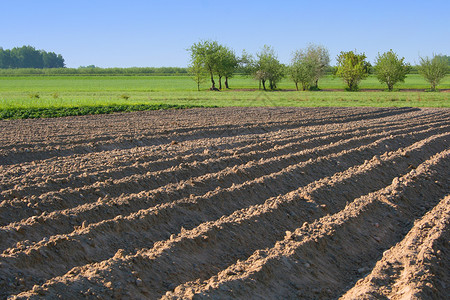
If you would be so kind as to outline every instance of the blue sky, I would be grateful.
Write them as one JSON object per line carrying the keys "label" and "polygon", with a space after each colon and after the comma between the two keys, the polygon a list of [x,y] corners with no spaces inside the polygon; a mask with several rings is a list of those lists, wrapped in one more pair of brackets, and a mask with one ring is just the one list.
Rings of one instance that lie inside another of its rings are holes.
{"label": "blue sky", "polygon": [[6,49],[26,45],[62,54],[69,68],[94,64],[101,67],[164,66],[186,66],[190,60],[186,49],[199,40],[211,39],[228,46],[240,54],[243,49],[252,54],[258,52],[264,44],[274,47],[282,63],[289,63],[292,51],[306,47],[310,42],[328,47],[333,64],[340,51],[356,50],[367,54],[369,62],[373,62],[378,52],[384,52],[392,49],[414,65],[420,56],[430,56],[434,53],[450,55],[450,0],[408,1],[401,0],[333,1],[322,0],[310,1],[287,1],[183,0],[127,0],[123,1],[85,0],[70,1],[58,0],[31,0],[11,1],[1,0],[2,15],[0,19],[0,46]]}

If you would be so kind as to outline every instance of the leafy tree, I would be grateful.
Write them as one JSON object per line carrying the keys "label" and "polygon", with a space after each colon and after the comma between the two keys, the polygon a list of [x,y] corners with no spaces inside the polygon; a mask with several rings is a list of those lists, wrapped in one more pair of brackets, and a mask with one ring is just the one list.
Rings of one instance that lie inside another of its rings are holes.
{"label": "leafy tree", "polygon": [[224,46],[220,45],[219,46],[217,53],[217,61],[215,64],[214,73],[218,74],[219,88],[217,89],[222,90],[222,78],[224,75],[224,61],[225,51],[226,51]]}
{"label": "leafy tree", "polygon": [[357,91],[359,82],[367,77],[370,68],[370,64],[365,61],[366,57],[364,53],[362,54],[357,54],[352,51],[344,52],[342,51],[337,58],[337,69],[336,76],[341,77],[347,86],[347,90],[352,91]]}
{"label": "leafy tree", "polygon": [[225,88],[229,89],[229,81],[228,81],[234,74],[238,66],[238,59],[235,54],[232,50],[226,47],[223,47],[223,50],[221,54],[220,60],[220,64],[221,72],[225,78]]}
{"label": "leafy tree", "polygon": [[434,91],[436,90],[436,86],[440,83],[441,79],[444,78],[448,71],[448,64],[445,58],[441,56],[434,55],[430,60],[429,56],[424,58],[420,57],[419,73],[431,84],[431,90]]}
{"label": "leafy tree", "polygon": [[43,68],[44,66],[43,62],[42,53],[31,46],[24,46],[20,48],[13,48],[11,51],[12,56],[16,56],[18,63],[19,61],[18,67],[21,68]]}
{"label": "leafy tree", "polygon": [[199,92],[200,90],[200,84],[204,82],[206,78],[205,69],[205,68],[200,59],[195,59],[197,60],[192,61],[188,69],[190,74],[191,74],[193,80],[197,83],[197,88]]}
{"label": "leafy tree", "polygon": [[289,75],[294,82],[296,86],[296,90],[299,91],[298,84],[300,83],[302,86],[302,90],[304,91],[309,88],[313,79],[313,69],[312,62],[306,57],[306,53],[301,50],[295,52],[293,57],[292,62],[288,69]]}
{"label": "leafy tree", "polygon": [[216,89],[214,77],[214,74],[217,74],[219,79],[219,89],[222,89],[222,78],[225,77],[225,87],[229,88],[228,81],[233,75],[238,66],[238,60],[234,52],[229,48],[219,44],[215,41],[203,41],[194,44],[189,50],[191,53],[191,66],[202,66],[210,76],[212,85],[211,88],[212,90]]}
{"label": "leafy tree", "polygon": [[289,71],[291,78],[296,85],[296,89],[298,90],[298,83],[302,83],[302,90],[311,89],[318,89],[318,80],[324,76],[329,66],[330,57],[329,57],[328,50],[322,46],[311,45],[310,44],[307,49],[298,50],[294,53],[291,65]]}
{"label": "leafy tree", "polygon": [[376,59],[376,63],[375,68],[378,80],[382,83],[386,83],[389,91],[393,91],[393,86],[398,82],[404,82],[406,76],[410,71],[410,65],[404,62],[404,58],[399,59],[392,49],[391,50],[380,55],[379,53]]}
{"label": "leafy tree", "polygon": [[437,55],[437,57],[439,57],[443,59],[445,61],[446,61],[448,66],[450,67],[450,56],[446,55]]}
{"label": "leafy tree", "polygon": [[272,47],[265,45],[261,52],[257,53],[257,59],[255,63],[254,73],[255,79],[259,80],[262,84],[265,91],[266,89],[265,81],[269,81],[270,90],[276,89],[277,83],[283,78],[284,74],[284,67],[279,61],[275,52]]}
{"label": "leafy tree", "polygon": [[247,53],[245,50],[243,50],[241,56],[238,60],[237,72],[238,72],[245,75],[250,75],[254,73],[254,69],[255,63],[254,59],[252,55]]}
{"label": "leafy tree", "polygon": [[219,80],[219,89],[222,90],[222,77],[225,77],[225,87],[229,89],[228,79],[232,77],[238,65],[238,61],[233,51],[230,49],[222,45],[219,45],[218,55],[218,59],[215,70],[218,76]]}
{"label": "leafy tree", "polygon": [[53,52],[49,52],[41,51],[42,55],[43,62],[44,68],[64,68],[65,66],[64,60],[62,56],[59,53],[58,55]]}
{"label": "leafy tree", "polygon": [[311,88],[318,89],[318,80],[324,76],[329,66],[330,61],[329,52],[325,47],[317,45],[312,44],[307,47],[306,54],[312,65],[312,77],[313,75],[312,81]]}
{"label": "leafy tree", "polygon": [[12,66],[12,64],[10,50],[8,49],[4,50],[4,49],[0,47],[0,68],[4,69],[13,67]]}
{"label": "leafy tree", "polygon": [[214,72],[218,69],[219,59],[219,55],[220,47],[217,41],[207,41],[202,41],[194,44],[187,50],[191,52],[191,64],[197,60],[200,61],[209,74],[211,81],[211,89],[216,90],[214,76]]}

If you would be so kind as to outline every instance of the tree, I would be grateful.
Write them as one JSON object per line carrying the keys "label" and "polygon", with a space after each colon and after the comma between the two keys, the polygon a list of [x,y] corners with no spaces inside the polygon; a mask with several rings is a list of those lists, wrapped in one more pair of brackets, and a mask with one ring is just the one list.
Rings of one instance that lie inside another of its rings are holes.
{"label": "tree", "polygon": [[270,89],[276,89],[277,83],[281,80],[284,75],[284,66],[279,62],[276,54],[272,47],[265,45],[261,52],[257,53],[257,59],[255,63],[254,73],[255,79],[259,80],[262,84],[265,91],[266,89],[265,81],[269,81]]}
{"label": "tree", "polygon": [[191,75],[193,80],[197,83],[197,88],[199,92],[200,90],[200,84],[204,82],[206,78],[205,69],[205,68],[199,58],[195,60],[190,63],[188,70]]}
{"label": "tree", "polygon": [[237,59],[233,51],[225,46],[219,44],[218,56],[218,60],[216,64],[215,71],[217,73],[219,80],[219,89],[222,90],[222,77],[225,77],[225,87],[229,89],[228,79],[232,77],[235,70],[238,64]]}
{"label": "tree", "polygon": [[445,61],[446,61],[448,67],[450,67],[450,56],[439,54],[441,55],[437,55],[437,57],[441,58]]}
{"label": "tree", "polygon": [[11,50],[11,55],[15,57],[16,58],[16,62],[18,63],[16,67],[21,68],[43,68],[44,66],[42,55],[42,53],[31,46],[24,46],[20,48],[16,47]]}
{"label": "tree", "polygon": [[210,76],[211,82],[211,89],[216,91],[214,76],[214,72],[217,70],[219,61],[219,55],[220,47],[217,41],[200,41],[202,42],[195,43],[187,50],[191,52],[191,64],[198,60],[204,67]]}
{"label": "tree", "polygon": [[221,72],[225,78],[225,88],[229,89],[229,81],[228,81],[234,74],[238,66],[238,60],[233,50],[230,49],[226,47],[223,47],[221,52],[220,55],[220,66]]}
{"label": "tree", "polygon": [[404,82],[406,76],[410,71],[410,65],[404,62],[404,58],[399,59],[392,49],[391,50],[382,54],[382,55],[378,54],[376,61],[375,69],[377,76],[378,80],[382,83],[386,83],[389,91],[393,91],[393,86],[398,82]]}
{"label": "tree", "polygon": [[9,49],[4,50],[4,49],[0,47],[0,68],[11,68],[12,66],[11,56],[10,51]]}
{"label": "tree", "polygon": [[41,50],[42,57],[43,61],[43,64],[44,68],[64,68],[65,66],[64,60],[61,55],[57,55],[56,53],[52,52],[46,52]]}
{"label": "tree", "polygon": [[302,90],[311,89],[318,89],[318,80],[324,76],[329,65],[330,58],[329,57],[328,50],[322,46],[318,46],[311,44],[306,49],[298,50],[294,53],[289,71],[291,78],[296,85],[296,89],[298,90],[298,83],[302,83]]}
{"label": "tree", "polygon": [[254,73],[255,62],[253,57],[250,53],[249,55],[245,50],[243,50],[241,56],[238,60],[237,72],[248,76]]}
{"label": "tree", "polygon": [[312,64],[312,69],[313,67],[312,74],[313,78],[312,81],[311,88],[318,89],[318,80],[325,75],[327,68],[329,67],[330,59],[328,50],[324,47],[319,45],[310,44],[306,50],[306,54]]}
{"label": "tree", "polygon": [[309,88],[313,79],[313,70],[311,61],[306,57],[306,53],[302,50],[299,50],[294,53],[291,64],[288,69],[288,72],[291,78],[294,82],[296,86],[296,90],[299,91],[298,84],[300,83],[302,86],[302,90],[304,91]]}
{"label": "tree", "polygon": [[366,57],[364,53],[360,54],[357,54],[352,51],[346,52],[341,51],[337,58],[337,69],[336,76],[341,77],[347,86],[347,90],[352,91],[357,91],[359,82],[367,77],[369,72],[370,64],[365,61]]}
{"label": "tree", "polygon": [[436,90],[436,86],[440,83],[441,79],[444,78],[448,71],[448,64],[445,58],[441,56],[434,55],[430,60],[429,56],[424,58],[420,57],[419,73],[431,84],[431,90],[434,91]]}

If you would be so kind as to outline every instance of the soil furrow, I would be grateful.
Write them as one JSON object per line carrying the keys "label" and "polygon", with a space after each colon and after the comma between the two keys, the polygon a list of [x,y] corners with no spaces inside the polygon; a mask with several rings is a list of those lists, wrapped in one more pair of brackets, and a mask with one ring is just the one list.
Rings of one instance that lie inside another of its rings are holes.
{"label": "soil furrow", "polygon": [[[257,135],[249,140],[236,143],[229,141],[220,143],[213,140],[209,142],[204,141],[200,144],[184,145],[173,151],[166,152],[165,158],[160,158],[161,153],[155,153],[156,148],[141,147],[130,153],[118,150],[111,151],[107,153],[110,158],[105,157],[106,153],[68,157],[63,160],[58,160],[53,163],[59,164],[52,169],[48,168],[48,161],[41,162],[37,167],[36,163],[19,165],[12,168],[2,168],[3,176],[0,181],[3,199],[8,188],[16,190],[27,188],[26,184],[31,185],[40,183],[39,187],[32,186],[22,192],[29,194],[30,188],[45,191],[47,183],[51,191],[53,185],[60,189],[69,184],[73,188],[82,186],[86,183],[85,175],[94,176],[101,181],[106,169],[108,178],[116,179],[126,176],[146,171],[150,169],[154,171],[178,165],[180,161],[187,162],[195,160],[201,161],[210,157],[212,152],[219,157],[228,156],[238,153],[250,152],[255,150],[259,152],[291,143],[295,145],[300,140],[329,135],[334,135],[337,131],[344,139],[346,134],[359,134],[354,129],[346,130],[342,128],[322,133],[305,134],[300,137],[298,133],[293,132],[283,139],[281,133],[286,136],[286,130],[270,136],[265,134]],[[380,131],[390,126],[390,130],[396,128],[403,128],[408,125],[400,123],[397,125],[393,124],[387,125],[386,124],[360,128],[358,132],[371,131]],[[426,122],[421,121],[420,125],[439,126],[433,119]],[[15,195],[16,198],[23,195]]]}
{"label": "soil furrow", "polygon": [[[165,202],[172,203],[174,198],[182,199],[174,202],[189,203],[194,202],[196,208],[202,203],[214,201],[220,204],[215,207],[216,214],[210,217],[219,216],[240,207],[236,205],[248,205],[296,188],[300,185],[305,185],[318,179],[346,169],[350,166],[363,162],[366,158],[384,153],[387,148],[391,150],[412,143],[421,136],[426,137],[431,134],[430,130],[425,130],[425,132],[395,136],[384,137],[369,144],[354,148],[355,144],[341,148],[341,152],[333,153],[334,146],[321,146],[331,153],[315,159],[311,158],[307,161],[291,157],[284,169],[277,168],[277,158],[268,161],[273,162],[272,167],[260,173],[250,175],[245,169],[252,169],[261,166],[263,162],[248,165],[241,169],[233,170],[228,175],[233,176],[238,180],[245,180],[240,184],[233,184],[227,188],[218,187],[212,191],[209,184],[204,184],[205,178],[201,178],[180,184],[170,189],[162,188],[152,192],[143,192],[139,194],[121,197],[117,199],[107,197],[101,198],[96,202],[83,205],[74,209],[64,210],[29,218],[18,223],[13,223],[5,227],[0,228],[0,235],[2,242],[2,250],[20,241],[25,240],[35,242],[51,235],[69,233],[77,226],[88,224],[97,220],[112,219],[119,215],[125,215],[135,211],[156,205],[156,209]],[[183,198],[183,189],[193,189],[194,194],[189,194],[187,199]],[[202,196],[194,196],[199,188],[201,192],[203,187],[209,191]],[[234,199],[243,197],[245,201],[235,203]],[[193,226],[190,220],[184,223],[185,227]],[[312,172],[317,169],[329,171],[326,172]],[[318,149],[314,149],[312,155],[315,155]],[[221,177],[215,177],[219,182]],[[342,141],[345,146],[348,142]],[[225,213],[220,209],[226,209]],[[217,201],[213,199],[221,199]]]}
{"label": "soil furrow", "polygon": [[[384,251],[400,240],[416,218],[420,218],[420,207],[424,205],[433,206],[448,192],[448,182],[444,189],[434,181],[445,182],[445,178],[439,173],[450,167],[449,150],[440,153],[408,174],[395,181],[388,187],[355,200],[338,213],[326,216],[312,223],[305,222],[301,228],[287,232],[283,240],[276,243],[274,247],[266,250],[258,250],[245,261],[240,261],[204,281],[192,281],[176,287],[173,292],[167,292],[165,299],[191,299],[194,295],[200,298],[241,299],[249,297],[261,299],[276,298],[334,299],[344,292],[347,284],[360,277],[366,268],[374,265]],[[434,202],[424,203],[422,192],[430,193]],[[344,245],[355,245],[350,248]]]}
{"label": "soil furrow", "polygon": [[359,280],[355,286],[341,297],[341,299],[367,299],[372,298],[380,299],[384,298],[395,299],[444,299],[449,295],[448,284],[450,280],[450,253],[447,245],[450,240],[450,195],[447,195],[441,202],[417,222],[402,241],[383,253],[383,257],[375,266],[370,274]]}
{"label": "soil furrow", "polygon": [[[170,168],[179,165],[180,163],[199,162],[211,159],[211,154],[212,150],[193,144],[192,148],[201,148],[202,152],[207,152],[201,154],[178,157],[179,150],[173,152],[173,156],[178,156],[170,161],[166,159],[161,160],[161,166],[152,162],[141,162],[138,160],[150,160],[149,156],[140,154],[138,157],[134,152],[129,161],[134,161],[133,166],[134,170],[129,170],[129,168],[121,168],[111,164],[109,168],[114,167],[114,173],[108,172],[107,179],[119,179],[128,176],[149,171],[147,170],[157,171]],[[247,143],[242,149],[234,148],[233,151],[222,151],[215,148],[215,155],[220,157],[219,161],[227,157],[233,159],[234,156],[238,155],[242,157],[253,155],[255,151],[262,156],[248,159],[257,159],[273,155],[276,152],[286,151],[288,153],[293,150],[308,146],[303,140],[310,142],[316,140],[305,136],[301,138],[294,138],[290,137],[284,145],[274,144],[270,141],[270,137],[266,137],[268,146],[262,146],[261,138],[257,138],[257,143],[253,143],[255,149],[251,149]],[[58,176],[73,188],[89,184],[93,181],[101,180],[102,172],[82,172],[83,176],[78,176],[67,179],[68,175],[74,175],[71,171],[61,173],[61,170],[57,170]],[[12,180],[10,184],[14,190],[13,197],[17,198],[34,191],[30,189],[38,190],[42,193],[47,187],[43,184],[29,187],[17,185],[17,181]],[[325,137],[322,142],[331,142],[344,138],[349,137],[349,134],[345,135],[341,133],[338,135],[331,133],[324,133],[313,136]],[[52,178],[39,174],[37,179],[40,184],[45,180],[57,186],[58,191],[61,187],[60,182],[55,182],[57,178]],[[2,195],[8,194],[7,185],[3,182]],[[20,168],[20,182],[23,183],[23,169]],[[70,161],[63,163],[72,165],[75,163]],[[91,157],[88,159],[95,164],[95,160]],[[105,162],[97,162],[97,165],[101,165]],[[277,135],[277,141],[282,140]],[[49,187],[49,191],[56,189]],[[120,156],[118,154],[113,156],[114,157]],[[55,173],[55,170],[48,171]],[[267,156],[261,155],[263,152]],[[76,183],[69,183],[75,181],[76,179]],[[4,177],[10,176],[5,174]],[[225,160],[224,163],[229,163]],[[85,179],[88,175],[89,178]]]}
{"label": "soil furrow", "polygon": [[335,299],[347,293],[356,293],[362,297],[381,297],[446,295],[448,260],[447,256],[448,224],[450,109],[410,108],[230,108],[143,112],[49,119],[0,121],[0,262],[0,300],[21,292],[20,297],[41,298],[119,298],[148,299],[162,296],[192,298],[282,298]]}
{"label": "soil furrow", "polygon": [[[195,279],[186,276],[211,276],[217,267],[222,268],[234,262],[238,259],[242,259],[250,255],[254,250],[272,246],[275,241],[283,237],[285,230],[294,230],[297,224],[313,220],[327,213],[333,213],[344,207],[346,202],[387,185],[397,176],[405,171],[411,163],[418,165],[423,159],[436,152],[432,144],[436,141],[434,137],[426,141],[422,141],[404,149],[400,149],[394,153],[386,154],[366,162],[362,165],[351,168],[342,174],[336,174],[330,178],[324,178],[296,191],[290,193],[282,199],[270,199],[266,202],[277,202],[276,209],[265,204],[238,211],[225,219],[233,221],[229,224],[222,218],[216,222],[208,222],[212,224],[217,223],[221,224],[213,227],[213,233],[204,232],[196,238],[201,242],[204,236],[208,236],[208,253],[217,253],[214,257],[206,259],[200,254],[206,251],[202,248],[190,250],[189,265],[193,265],[195,269],[200,269],[201,273],[191,271],[184,274],[180,273],[178,277],[185,281]],[[91,241],[101,240],[106,241],[108,245],[116,245],[124,241],[137,247],[148,247],[162,231],[177,232],[178,228],[170,228],[166,225],[161,228],[151,220],[146,220],[146,224],[142,224],[142,214],[133,220],[129,218],[121,218],[114,220],[116,224],[108,227],[95,225],[91,225],[68,236],[58,236],[14,255],[18,269],[38,263],[36,270],[45,270],[45,265],[38,265],[48,258],[61,267],[66,266],[60,270],[64,273],[81,261],[82,256],[85,264],[96,260],[110,258],[119,248],[106,249],[95,244]],[[61,256],[58,251],[67,248],[73,249],[75,260]],[[241,245],[233,245],[231,250],[218,241],[228,240],[242,241]],[[345,194],[340,192],[345,185],[359,186]],[[137,236],[136,228],[147,234]],[[171,254],[177,256],[174,252],[177,248],[172,247]],[[120,230],[116,228],[118,223],[124,227]],[[257,239],[257,243],[247,242],[253,239]],[[44,276],[37,277],[35,272],[34,277],[49,279]],[[181,245],[180,258],[184,249]],[[4,256],[4,265],[8,261]],[[374,181],[370,178],[380,178]],[[133,249],[126,249],[128,253]],[[199,228],[205,227],[202,223]],[[158,261],[157,265],[164,264]],[[167,282],[167,278],[161,280]],[[31,285],[37,282],[30,282]],[[92,234],[96,232],[98,236]]]}
{"label": "soil furrow", "polygon": [[[382,108],[365,112],[353,112],[348,115],[349,109],[341,109],[344,113],[344,115],[335,114],[332,118],[328,115],[321,117],[321,112],[317,109],[312,109],[312,113],[315,113],[315,118],[307,118],[303,117],[301,121],[286,120],[277,122],[265,122],[262,118],[259,123],[264,125],[266,131],[273,127],[279,127],[288,128],[289,124],[295,127],[299,124],[307,123],[314,125],[319,125],[333,123],[347,122],[377,118],[389,117],[395,115],[401,115],[418,111],[418,109],[410,108],[386,109]],[[120,123],[126,124],[135,128],[121,129],[127,127],[105,128],[89,122],[92,118],[91,116],[78,118],[78,125],[84,126],[92,132],[100,130],[101,134],[91,134],[92,138],[86,139],[86,134],[79,134],[79,140],[75,139],[71,145],[95,143],[110,140],[112,136],[107,133],[111,131],[118,134],[124,133],[122,138],[133,138],[139,133],[140,129],[136,124],[137,119],[144,115],[154,115],[152,111],[145,114],[141,113],[132,113],[138,118],[127,120],[123,120],[120,114],[109,116],[105,116],[105,119],[118,119]],[[217,124],[206,126],[192,126],[192,121],[189,120],[190,126],[185,129],[181,128],[169,129],[164,126],[157,133],[157,139],[161,140],[161,133],[168,135],[181,135],[184,133],[191,137],[198,132],[204,132],[203,135],[213,136],[215,132],[221,135],[225,132],[229,133],[235,130],[240,130],[246,133],[248,128],[255,125],[251,123],[237,125],[232,123],[217,125]],[[69,123],[74,118],[62,118],[56,121],[52,120],[44,121],[48,127],[47,130],[52,132],[53,141],[44,141],[40,146],[44,146],[65,145],[65,140],[68,134],[61,134],[59,130],[61,125],[61,121],[69,121],[63,126],[67,129],[72,129],[74,125]],[[0,121],[7,127],[8,123],[20,123],[21,131],[12,132],[20,137],[29,131],[33,131],[33,128],[25,128],[33,124],[42,122],[42,121],[32,122],[28,120],[16,120],[14,121]],[[27,138],[34,137],[30,142],[10,144],[16,147],[31,147],[37,144],[41,139],[42,135],[36,134],[28,134]],[[9,149],[7,140],[3,140],[1,149]],[[288,108],[286,109],[278,109],[282,110],[293,111]],[[171,122],[176,124],[181,121],[177,121]],[[166,112],[158,112],[158,114],[163,114]],[[195,113],[200,110],[194,110]],[[246,111],[250,112],[251,108]],[[153,135],[146,135],[149,137]]]}
{"label": "soil furrow", "polygon": [[[42,143],[41,148],[45,145],[46,151],[34,151],[38,142],[22,144],[16,140],[11,151],[0,151],[0,164],[4,165],[56,157],[63,157],[75,154],[83,154],[91,152],[100,152],[113,149],[128,149],[144,145],[148,146],[155,145],[168,144],[175,138],[179,141],[197,139],[197,134],[201,137],[207,135],[211,137],[236,136],[244,136],[248,134],[277,131],[281,128],[286,129],[304,126],[331,125],[345,124],[350,122],[369,121],[373,119],[379,120],[384,118],[401,117],[406,118],[421,111],[415,108],[381,109],[370,109],[363,113],[348,113],[352,110],[345,109],[341,111],[346,115],[337,114],[332,117],[328,116],[313,118],[307,118],[302,114],[303,120],[294,121],[288,115],[296,110],[278,108],[279,111],[287,110],[286,117],[281,113],[281,117],[288,120],[280,122],[260,122],[265,119],[259,119],[256,125],[252,123],[237,126],[229,124],[231,118],[226,119],[227,125],[212,125],[212,127],[220,127],[220,129],[212,129],[206,128],[187,130],[185,135],[180,135],[167,128],[165,123],[155,131],[156,138],[149,138],[148,132],[142,133],[142,124],[135,124],[136,120],[127,120],[123,127],[138,127],[125,130],[125,134],[120,132],[120,125],[112,130],[112,135],[95,133],[99,128],[91,128],[92,124],[79,122],[86,127],[86,132],[90,132],[91,139],[86,140],[86,135],[80,137],[85,145],[73,146],[79,144],[73,139],[69,146],[64,141],[67,135],[62,136],[60,144],[53,134],[53,139]],[[316,109],[310,109],[312,113],[324,114]],[[148,120],[143,120],[143,124],[148,124]],[[139,116],[146,114],[140,113],[133,114]],[[113,116],[121,119],[120,114]],[[195,111],[210,112],[201,109]],[[29,134],[30,129],[23,131]],[[109,141],[102,145],[101,141]],[[97,126],[104,130],[104,126]],[[24,135],[19,132],[19,137]],[[49,146],[52,142],[56,145]],[[242,118],[248,119],[248,115]],[[178,125],[176,121],[171,123]],[[156,129],[152,123],[152,128]],[[7,123],[12,121],[3,121]],[[19,120],[24,123],[28,122]],[[269,108],[269,116],[271,116]]]}
{"label": "soil furrow", "polygon": [[[31,196],[31,200],[23,199],[9,203],[4,203],[0,208],[0,212],[3,222],[11,222],[43,213],[50,213],[49,208],[61,210],[97,201],[101,197],[116,197],[122,195],[125,189],[129,193],[138,193],[142,191],[155,189],[168,184],[178,184],[190,178],[216,173],[220,178],[219,183],[215,182],[217,178],[213,176],[209,178],[211,189],[221,186],[227,181],[221,174],[221,170],[227,173],[227,168],[252,161],[259,160],[259,165],[247,170],[247,173],[261,174],[257,169],[263,170],[269,162],[278,166],[278,170],[291,164],[296,155],[306,160],[333,151],[336,147],[349,141],[354,142],[369,142],[380,136],[398,134],[405,132],[414,132],[420,130],[422,126],[405,129],[351,138],[347,140],[341,140],[341,135],[317,139],[306,140],[298,146],[293,144],[294,149],[304,149],[297,153],[292,153],[273,158],[274,152],[278,155],[292,150],[291,145],[284,147],[280,147],[268,153],[255,152],[234,156],[228,160],[214,159],[199,163],[187,164],[182,164],[177,168],[171,168],[166,170],[146,173],[145,175],[135,175],[119,180],[108,180],[104,182],[95,182],[95,176],[89,180],[94,183],[82,188],[67,188],[60,191]],[[309,148],[310,156],[305,156],[308,152],[308,148],[318,144],[329,143],[324,152],[321,147]],[[240,182],[241,178],[229,180],[229,185]],[[183,196],[199,193],[188,189]],[[431,130],[448,130],[438,127]],[[271,159],[264,160],[265,157],[272,157]],[[271,173],[275,170],[269,168]],[[230,174],[236,176],[240,174]],[[206,182],[201,183],[205,186]]]}

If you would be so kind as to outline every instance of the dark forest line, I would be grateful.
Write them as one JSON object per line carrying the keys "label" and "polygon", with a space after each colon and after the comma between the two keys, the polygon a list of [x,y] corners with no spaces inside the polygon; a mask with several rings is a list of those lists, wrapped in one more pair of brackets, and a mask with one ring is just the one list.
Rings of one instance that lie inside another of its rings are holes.
{"label": "dark forest line", "polygon": [[20,47],[16,47],[12,49],[4,49],[0,47],[0,68],[3,69],[33,68],[39,69],[48,68],[64,68],[65,64],[64,59],[61,54],[57,54],[53,52],[48,52],[44,50],[38,50],[31,46],[24,46]]}

